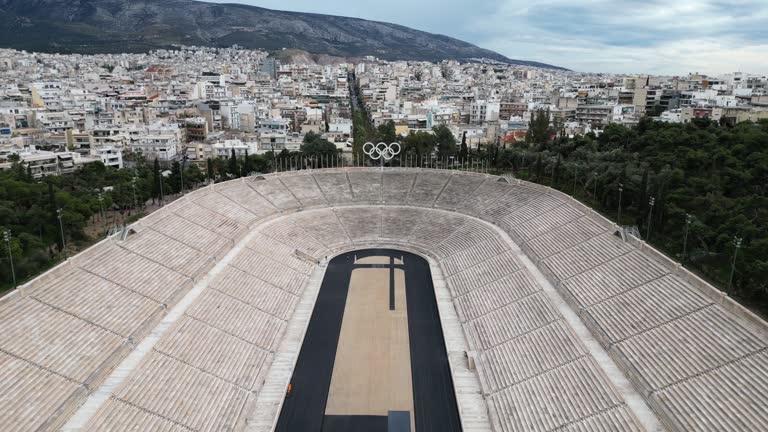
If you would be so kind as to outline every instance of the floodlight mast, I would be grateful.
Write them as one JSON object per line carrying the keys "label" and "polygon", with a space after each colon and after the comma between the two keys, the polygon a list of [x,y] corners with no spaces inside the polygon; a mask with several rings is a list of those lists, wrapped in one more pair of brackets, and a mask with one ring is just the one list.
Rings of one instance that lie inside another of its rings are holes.
{"label": "floodlight mast", "polygon": [[10,230],[6,230],[4,233],[4,239],[7,245],[9,260],[12,274],[13,286],[15,289],[17,286],[15,271],[12,253],[11,244],[11,239],[12,235]]}

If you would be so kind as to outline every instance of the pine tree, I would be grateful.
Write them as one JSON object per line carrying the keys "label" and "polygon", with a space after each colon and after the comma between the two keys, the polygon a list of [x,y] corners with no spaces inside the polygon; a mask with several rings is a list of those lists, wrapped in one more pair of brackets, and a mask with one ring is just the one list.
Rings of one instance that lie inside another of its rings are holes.
{"label": "pine tree", "polygon": [[243,164],[243,172],[245,173],[245,177],[249,175],[253,172],[252,163],[247,150],[245,152],[245,156]]}
{"label": "pine tree", "polygon": [[550,113],[549,109],[540,109],[532,112],[528,131],[526,135],[526,141],[529,145],[531,147],[539,151],[543,150],[545,146],[550,140],[554,132],[553,128],[550,125]]}
{"label": "pine tree", "polygon": [[488,160],[489,166],[494,167],[497,165],[499,151],[499,147],[497,142],[496,144],[490,145],[488,149]]}
{"label": "pine tree", "polygon": [[232,149],[228,167],[229,173],[232,177],[236,178],[239,177],[239,173],[238,162],[235,151],[235,149]]}
{"label": "pine tree", "polygon": [[441,160],[446,159],[456,154],[456,140],[449,128],[444,125],[434,126],[433,130],[438,142],[438,156]]}
{"label": "pine tree", "polygon": [[207,162],[207,176],[209,180],[215,180],[214,164],[212,159],[208,157]]}
{"label": "pine tree", "polygon": [[462,164],[463,164],[467,161],[468,157],[468,147],[466,141],[467,136],[467,132],[465,131],[462,136],[461,146],[460,148],[459,159]]}
{"label": "pine tree", "polygon": [[161,181],[160,177],[161,175],[159,162],[157,158],[155,158],[153,166],[153,180],[152,191],[153,205],[156,201],[156,199],[161,199]]}
{"label": "pine tree", "polygon": [[378,136],[380,140],[388,144],[392,143],[397,141],[397,137],[395,123],[391,120],[383,124],[378,127]]}
{"label": "pine tree", "polygon": [[170,193],[178,193],[182,190],[181,177],[182,179],[181,168],[181,164],[177,161],[173,161],[171,168],[171,174],[170,179],[168,183],[170,191]]}

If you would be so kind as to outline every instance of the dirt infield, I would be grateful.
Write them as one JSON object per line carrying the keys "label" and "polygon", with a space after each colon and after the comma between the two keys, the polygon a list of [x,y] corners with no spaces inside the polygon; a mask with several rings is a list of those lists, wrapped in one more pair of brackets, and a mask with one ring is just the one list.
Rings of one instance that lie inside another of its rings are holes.
{"label": "dirt infield", "polygon": [[455,398],[428,263],[416,255],[390,250],[364,250],[335,257],[329,264],[291,382],[292,390],[285,399],[276,430],[281,431],[371,432],[440,430],[448,432],[461,431]]}
{"label": "dirt infield", "polygon": [[[326,415],[370,415],[387,416],[389,411],[406,411],[413,414],[413,405],[408,327],[406,303],[405,277],[402,269],[374,268],[358,268],[352,272],[326,409]],[[389,310],[390,282],[390,271],[394,271],[395,310]],[[384,264],[390,257],[374,257],[379,259],[365,261],[374,264]]]}

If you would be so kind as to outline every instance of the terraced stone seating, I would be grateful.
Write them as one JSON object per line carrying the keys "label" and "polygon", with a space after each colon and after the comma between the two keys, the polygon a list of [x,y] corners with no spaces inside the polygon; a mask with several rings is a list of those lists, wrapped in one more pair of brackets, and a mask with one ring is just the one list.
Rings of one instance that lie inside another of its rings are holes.
{"label": "terraced stone seating", "polygon": [[[594,350],[563,313],[565,307],[574,312],[669,430],[768,431],[768,361],[766,324],[634,238],[626,243],[614,234],[615,227],[566,195],[540,187],[484,175],[413,169],[346,169],[287,173],[236,180],[197,191],[141,220],[124,242],[114,237],[97,245],[0,300],[0,393],[15,395],[0,408],[0,423],[9,431],[58,430],[69,420],[84,430],[133,430],[204,431],[246,429],[275,355],[309,281],[325,257],[364,247],[399,247],[433,259],[437,278],[445,281],[470,350],[476,353],[477,371],[488,412],[464,430],[531,431],[641,431],[648,422],[627,399],[628,390],[619,386],[594,356]],[[172,318],[169,325],[94,413],[77,412],[81,405],[162,320]]]}

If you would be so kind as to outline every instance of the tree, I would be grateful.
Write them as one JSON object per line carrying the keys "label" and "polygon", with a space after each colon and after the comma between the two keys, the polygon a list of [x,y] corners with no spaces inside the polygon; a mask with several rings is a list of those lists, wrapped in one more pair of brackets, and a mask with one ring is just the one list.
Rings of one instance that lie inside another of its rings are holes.
{"label": "tree", "polygon": [[185,168],[184,173],[185,188],[190,188],[199,185],[205,181],[205,176],[203,172],[197,164],[191,164]]}
{"label": "tree", "polygon": [[488,158],[489,166],[493,167],[497,166],[499,153],[499,146],[497,143],[492,145],[488,146]]}
{"label": "tree", "polygon": [[636,128],[636,130],[639,134],[643,134],[652,126],[653,120],[649,117],[645,115],[643,115],[640,119]]}
{"label": "tree", "polygon": [[313,131],[309,131],[304,135],[303,140],[303,144],[313,143],[318,141],[322,139],[321,135]]}
{"label": "tree", "polygon": [[398,141],[395,124],[391,119],[378,127],[378,135],[379,141],[384,142],[388,144]]}
{"label": "tree", "polygon": [[269,168],[269,161],[266,156],[257,154],[255,155],[250,155],[251,163],[254,171],[263,173],[264,172],[268,172]]}
{"label": "tree", "polygon": [[182,178],[181,167],[180,163],[178,161],[174,161],[171,166],[171,173],[170,178],[167,184],[169,189],[168,193],[180,193],[182,189],[181,178]]}
{"label": "tree", "polygon": [[561,157],[562,156],[558,155],[556,162],[553,168],[552,181],[552,186],[556,188],[559,183],[559,177],[560,171]]}
{"label": "tree", "polygon": [[540,153],[537,157],[535,164],[535,179],[539,182],[543,182],[544,178],[543,169],[542,157]]}
{"label": "tree", "polygon": [[218,175],[219,178],[221,178],[228,173],[229,167],[229,159],[227,158],[218,157],[213,160],[214,169],[214,173]]}
{"label": "tree", "polygon": [[161,185],[161,176],[162,174],[160,168],[159,162],[157,158],[154,159],[152,174],[153,178],[152,194],[153,204],[154,204],[156,199],[161,199],[161,192],[162,194]]}
{"label": "tree", "polygon": [[444,79],[450,81],[453,77],[453,70],[452,70],[447,62],[443,62],[442,64],[441,62],[440,68],[441,74]]}
{"label": "tree", "polygon": [[465,131],[462,136],[461,147],[460,146],[459,159],[462,164],[463,164],[467,161],[468,157],[468,147],[466,142],[467,136],[467,132]]}
{"label": "tree", "polygon": [[253,171],[252,163],[247,150],[246,149],[243,164],[243,172],[244,170],[246,176],[250,175]]}
{"label": "tree", "polygon": [[228,168],[228,172],[232,178],[238,178],[240,174],[239,171],[239,166],[238,161],[234,147],[231,151],[231,155],[229,161]]}
{"label": "tree", "polygon": [[358,160],[362,160],[363,154],[363,145],[367,142],[369,134],[368,134],[366,125],[368,121],[366,117],[365,119],[362,112],[358,111],[354,113],[353,120],[353,155]]}
{"label": "tree", "polygon": [[441,159],[456,155],[456,141],[455,137],[449,128],[444,125],[440,125],[433,128],[433,131],[436,137],[438,144],[438,157]]}
{"label": "tree", "polygon": [[330,158],[337,153],[336,145],[323,138],[319,135],[311,132],[304,136],[304,142],[301,147],[302,153],[309,158],[314,158],[318,159],[323,158]]}
{"label": "tree", "polygon": [[404,139],[403,149],[406,153],[410,153],[418,158],[422,158],[431,157],[437,144],[437,137],[432,133],[421,131],[413,131]]}
{"label": "tree", "polygon": [[215,181],[215,176],[214,165],[213,160],[209,157],[206,162],[207,168],[207,178],[212,181]]}
{"label": "tree", "polygon": [[553,129],[550,125],[550,113],[549,109],[539,109],[532,112],[528,131],[526,135],[526,141],[530,147],[538,151],[542,151],[549,142],[550,142],[555,131]]}
{"label": "tree", "polygon": [[642,178],[640,184],[638,188],[638,216],[637,221],[638,225],[644,225],[647,216],[648,204],[648,200],[649,200],[647,192],[648,191],[649,173],[649,169],[647,168],[643,171]]}

